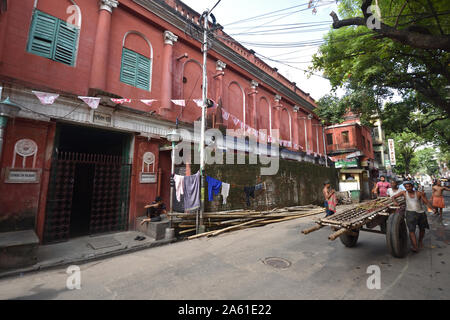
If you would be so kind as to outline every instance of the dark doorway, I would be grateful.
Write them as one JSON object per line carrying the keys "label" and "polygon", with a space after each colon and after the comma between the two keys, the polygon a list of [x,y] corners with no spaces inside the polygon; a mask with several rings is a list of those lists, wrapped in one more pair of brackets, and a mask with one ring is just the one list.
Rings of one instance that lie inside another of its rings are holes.
{"label": "dark doorway", "polygon": [[128,224],[129,190],[131,169],[129,153],[132,139],[132,135],[118,132],[64,124],[57,125],[57,131],[49,192],[47,202],[46,222],[44,236],[44,242],[57,242],[76,237],[107,232],[127,230]]}
{"label": "dark doorway", "polygon": [[93,193],[93,189],[95,173],[95,164],[86,164],[78,163],[75,168],[75,175],[72,200],[72,207],[70,219],[70,237],[73,238],[89,234],[90,230],[91,209]]}

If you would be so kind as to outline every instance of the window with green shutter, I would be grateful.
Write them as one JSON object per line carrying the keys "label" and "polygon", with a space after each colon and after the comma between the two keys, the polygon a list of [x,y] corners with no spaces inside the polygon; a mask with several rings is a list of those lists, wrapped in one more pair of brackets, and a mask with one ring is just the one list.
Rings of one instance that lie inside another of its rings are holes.
{"label": "window with green shutter", "polygon": [[79,32],[78,28],[65,22],[65,21],[49,15],[38,10],[35,10],[31,26],[27,50],[31,53],[56,61],[72,66],[75,65]]}
{"label": "window with green shutter", "polygon": [[140,54],[126,48],[123,48],[122,61],[121,72],[120,77],[120,81],[129,85],[149,91],[150,90],[151,68],[151,60],[148,58]]}

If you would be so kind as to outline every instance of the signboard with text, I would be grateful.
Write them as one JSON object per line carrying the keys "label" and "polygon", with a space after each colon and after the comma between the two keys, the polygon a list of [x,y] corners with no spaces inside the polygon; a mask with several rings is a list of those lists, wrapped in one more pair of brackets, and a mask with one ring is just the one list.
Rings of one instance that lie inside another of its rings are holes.
{"label": "signboard with text", "polygon": [[357,168],[358,166],[358,159],[354,158],[356,159],[345,159],[339,160],[336,162],[335,163],[335,167],[338,168]]}
{"label": "signboard with text", "polygon": [[393,138],[388,140],[389,152],[389,159],[391,167],[396,165],[396,161],[395,146]]}

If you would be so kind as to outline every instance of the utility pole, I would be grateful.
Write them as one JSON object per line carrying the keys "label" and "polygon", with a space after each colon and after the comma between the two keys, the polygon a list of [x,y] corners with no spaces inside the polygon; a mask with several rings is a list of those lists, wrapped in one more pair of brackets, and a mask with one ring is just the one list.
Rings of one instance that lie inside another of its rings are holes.
{"label": "utility pole", "polygon": [[[200,211],[196,219],[197,223],[196,228],[197,234],[205,232],[205,227],[203,223],[203,216],[205,208],[205,194],[206,196],[205,188],[206,184],[205,167],[205,141],[206,119],[206,113],[208,102],[208,96],[207,98],[208,90],[207,63],[208,45],[209,18],[212,12],[215,8],[222,0],[219,0],[210,11],[208,8],[202,15],[203,21],[203,43],[202,47],[203,53],[203,77],[202,98],[203,102],[202,109],[201,132],[200,143],[200,192],[201,202]],[[212,16],[214,21],[215,21],[214,15]]]}
{"label": "utility pole", "polygon": [[207,72],[207,64],[208,42],[208,20],[210,12],[209,9],[203,13],[204,22],[203,27],[204,31],[202,48],[203,52],[203,75],[202,98],[203,102],[202,109],[201,127],[200,148],[200,189],[201,204],[198,221],[197,229],[197,233],[203,233],[205,228],[203,222],[203,216],[205,205],[205,173],[204,169],[205,165],[205,137],[206,121],[207,99],[207,87],[208,83]]}

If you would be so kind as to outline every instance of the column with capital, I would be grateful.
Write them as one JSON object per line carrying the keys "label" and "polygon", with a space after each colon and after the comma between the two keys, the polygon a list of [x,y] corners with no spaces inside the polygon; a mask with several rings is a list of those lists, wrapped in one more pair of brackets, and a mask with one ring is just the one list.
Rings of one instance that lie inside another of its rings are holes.
{"label": "column with capital", "polygon": [[170,31],[164,31],[164,44],[162,64],[162,69],[161,92],[161,106],[160,111],[161,115],[166,116],[170,116],[173,111],[171,102],[172,96],[173,72],[173,46],[176,41],[177,43],[178,37]]}
{"label": "column with capital", "polygon": [[259,130],[258,126],[257,115],[257,93],[258,93],[257,89],[259,85],[259,83],[253,80],[252,82],[251,80],[251,89],[249,95],[251,99],[251,103],[252,109],[251,109],[249,125],[253,128],[257,130]]}
{"label": "column with capital", "polygon": [[274,116],[272,120],[272,129],[275,129],[279,131],[279,136],[281,140],[281,126],[280,122],[281,110],[282,107],[281,102],[281,96],[277,95],[276,95],[274,101],[275,99],[275,103],[273,107],[274,110],[273,111]]}
{"label": "column with capital", "polygon": [[225,63],[220,60],[219,59],[216,63],[216,74],[214,77],[214,79],[216,83],[215,87],[216,89],[215,99],[216,103],[221,105],[214,111],[216,112],[215,117],[215,127],[217,128],[225,125],[224,124],[224,123],[222,115],[223,101],[224,101],[223,96],[223,87],[224,69],[225,69],[227,65]]}
{"label": "column with capital", "polygon": [[296,145],[300,146],[299,126],[299,121],[298,117],[300,109],[300,107],[298,106],[294,106],[293,111],[294,111],[293,122],[292,131],[293,129],[293,136],[292,134],[293,139],[292,144],[293,142],[293,147],[296,151],[298,151],[298,149],[294,147]]}
{"label": "column with capital", "polygon": [[109,52],[109,42],[110,36],[111,20],[113,9],[119,5],[119,0],[100,0],[99,15],[97,25],[94,50],[92,60],[89,87],[95,89],[106,91],[106,78],[109,59],[108,60]]}

